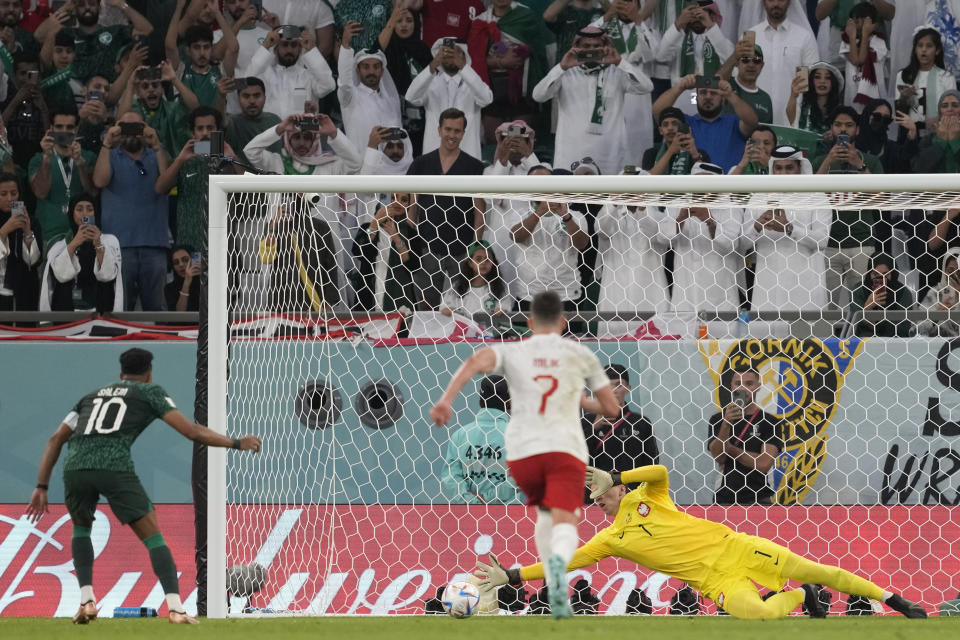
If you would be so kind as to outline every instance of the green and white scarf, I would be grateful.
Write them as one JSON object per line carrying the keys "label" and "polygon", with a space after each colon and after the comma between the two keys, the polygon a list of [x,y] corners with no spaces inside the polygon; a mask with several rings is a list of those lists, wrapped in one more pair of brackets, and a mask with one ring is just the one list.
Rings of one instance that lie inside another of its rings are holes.
{"label": "green and white scarf", "polygon": [[[680,73],[681,77],[697,73],[695,41],[695,35],[691,32],[687,32],[684,37],[681,52],[681,66]],[[722,64],[717,53],[709,38],[705,38],[703,46],[703,76],[707,77],[714,76]]]}
{"label": "green and white scarf", "polygon": [[73,78],[73,66],[72,64],[50,75],[42,80],[40,84],[40,88],[45,90],[64,82],[68,81]]}
{"label": "green and white scarf", "polygon": [[592,69],[583,69],[588,76],[594,76],[595,87],[594,92],[594,104],[591,112],[590,121],[586,129],[587,133],[598,135],[604,134],[603,127],[605,109],[604,84],[604,71],[607,65],[602,65]]}
{"label": "green and white scarf", "polygon": [[[639,39],[637,25],[632,23],[625,23],[615,16],[606,26],[605,28],[615,49],[622,55],[631,53],[636,50]],[[630,30],[627,38],[623,38],[623,25],[629,24]]]}

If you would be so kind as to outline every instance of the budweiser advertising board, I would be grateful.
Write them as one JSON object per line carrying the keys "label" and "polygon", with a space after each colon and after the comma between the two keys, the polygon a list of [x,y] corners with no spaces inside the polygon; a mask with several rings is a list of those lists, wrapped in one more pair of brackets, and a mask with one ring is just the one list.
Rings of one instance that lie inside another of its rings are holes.
{"label": "budweiser advertising board", "polygon": [[[267,567],[266,585],[248,604],[261,609],[306,610],[314,614],[417,614],[423,611],[423,602],[456,575],[470,571],[479,556],[494,550],[505,564],[533,563],[533,522],[527,509],[519,506],[417,506],[342,505],[233,507],[228,523],[230,564],[258,560]],[[957,590],[952,578],[960,574],[960,550],[953,543],[960,538],[960,525],[947,506],[859,506],[793,507],[685,507],[686,512],[724,522],[742,532],[768,537],[814,559],[843,566],[933,608]],[[80,600],[70,554],[71,525],[62,505],[57,505],[35,526],[21,517],[26,505],[0,505],[0,616],[70,616]],[[94,587],[105,614],[117,606],[150,606],[164,611],[162,594],[143,545],[102,506],[92,534],[96,558]],[[628,562],[609,559],[571,575],[571,583],[584,576],[601,598],[602,613],[622,613],[631,589],[645,589],[656,609],[663,612],[679,583]],[[189,610],[196,606],[192,506],[160,504],[157,508],[162,531],[179,567],[181,594]],[[588,508],[579,532],[583,540],[608,523],[598,508]],[[842,613],[844,602],[834,599],[833,612]],[[234,600],[235,611],[245,603]]]}

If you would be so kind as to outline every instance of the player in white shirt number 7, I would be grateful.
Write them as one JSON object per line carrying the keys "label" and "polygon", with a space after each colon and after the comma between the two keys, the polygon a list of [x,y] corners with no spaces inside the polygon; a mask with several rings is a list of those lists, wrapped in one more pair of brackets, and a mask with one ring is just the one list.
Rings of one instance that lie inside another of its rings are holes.
{"label": "player in white shirt number 7", "polygon": [[[476,374],[500,374],[506,378],[512,399],[510,417],[505,436],[507,466],[512,477],[527,497],[527,504],[538,508],[534,533],[538,553],[545,566],[551,612],[554,618],[571,617],[565,570],[578,544],[576,524],[583,495],[587,450],[580,424],[580,408],[612,418],[619,416],[619,407],[603,369],[593,352],[576,342],[560,337],[566,326],[562,302],[557,292],[545,291],[533,297],[528,323],[534,336],[521,342],[496,345],[479,350],[464,362],[451,379],[443,395],[429,413],[436,426],[446,425],[451,417],[453,401],[467,382]],[[584,387],[594,393],[592,398],[584,395]]]}

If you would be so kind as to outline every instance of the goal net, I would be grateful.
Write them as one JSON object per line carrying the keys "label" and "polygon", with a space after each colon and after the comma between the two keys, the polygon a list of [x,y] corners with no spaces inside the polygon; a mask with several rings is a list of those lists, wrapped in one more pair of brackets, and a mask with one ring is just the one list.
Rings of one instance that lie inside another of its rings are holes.
{"label": "goal net", "polygon": [[[536,563],[532,515],[505,471],[503,385],[477,377],[459,396],[449,428],[434,428],[427,414],[460,363],[484,343],[523,339],[529,299],[544,288],[558,291],[566,302],[570,332],[597,353],[625,407],[619,420],[582,419],[592,463],[618,471],[655,462],[668,466],[672,496],[680,509],[774,541],[815,560],[844,567],[933,610],[956,595],[960,531],[955,507],[960,501],[960,350],[959,183],[955,176],[787,176],[768,176],[297,177],[211,176],[209,427],[234,436],[256,433],[265,443],[259,455],[210,448],[208,615],[422,614],[437,610],[437,591],[493,551],[507,567]],[[680,582],[626,561],[607,559],[568,574],[575,610],[609,614],[678,612],[685,603]],[[523,592],[501,588],[499,609],[520,614],[544,613],[543,582],[531,582]],[[610,523],[598,507],[585,505],[578,531],[582,543]],[[869,612],[871,605],[834,593],[830,613]],[[706,600],[686,604],[703,613],[717,612]]]}

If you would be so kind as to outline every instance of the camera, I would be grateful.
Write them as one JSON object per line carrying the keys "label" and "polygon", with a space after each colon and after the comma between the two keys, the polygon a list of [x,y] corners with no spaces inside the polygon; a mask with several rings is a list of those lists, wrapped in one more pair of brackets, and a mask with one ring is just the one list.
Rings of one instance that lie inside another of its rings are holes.
{"label": "camera", "polygon": [[28,217],[25,205],[23,201],[11,201],[11,212],[12,216],[21,217]]}
{"label": "camera", "polygon": [[82,215],[81,218],[81,224],[85,226],[95,226],[96,223],[95,216],[91,215]]}
{"label": "camera", "polygon": [[585,49],[577,51],[577,60],[580,62],[600,62],[604,57],[604,49]]}
{"label": "camera", "polygon": [[836,143],[841,146],[845,147],[849,146],[850,140],[850,136],[845,134],[839,134],[836,139]]}
{"label": "camera", "polygon": [[202,254],[199,252],[193,252],[191,255],[191,266],[200,266],[202,259]]}
{"label": "camera", "polygon": [[319,131],[319,119],[315,117],[302,117],[298,122],[298,128],[302,131],[312,131],[314,132]]}
{"label": "camera", "polygon": [[527,138],[529,135],[527,127],[520,125],[509,125],[506,130],[506,137],[514,136]]}
{"label": "camera", "polygon": [[453,37],[446,37],[442,39],[441,46],[443,47],[452,48],[456,47],[456,43],[457,39]]}
{"label": "camera", "polygon": [[53,131],[49,134],[53,140],[55,145],[63,147],[71,146],[75,139],[75,133],[67,131]]}
{"label": "camera", "polygon": [[689,124],[685,121],[679,123],[677,127],[677,133],[680,134],[685,134],[683,135],[689,134],[691,130]]}
{"label": "camera", "polygon": [[87,93],[87,101],[103,101],[103,92],[96,90],[89,90]]}
{"label": "camera", "polygon": [[407,132],[403,129],[398,127],[391,127],[381,131],[381,139],[387,141],[396,141],[406,139],[408,136]]}
{"label": "camera", "polygon": [[280,27],[280,36],[284,39],[291,40],[295,40],[300,38],[302,30],[300,26],[292,25],[284,25]]}
{"label": "camera", "polygon": [[193,149],[194,153],[201,155],[210,155],[211,151],[211,144],[210,140],[199,140],[194,142]]}
{"label": "camera", "polygon": [[119,124],[120,130],[121,136],[136,137],[143,135],[145,125],[141,122],[120,122]]}
{"label": "camera", "polygon": [[26,82],[31,83],[37,83],[39,79],[39,71],[35,70],[27,70],[26,73]]}
{"label": "camera", "polygon": [[695,89],[718,89],[720,79],[716,76],[707,76],[697,75],[695,81]]}

